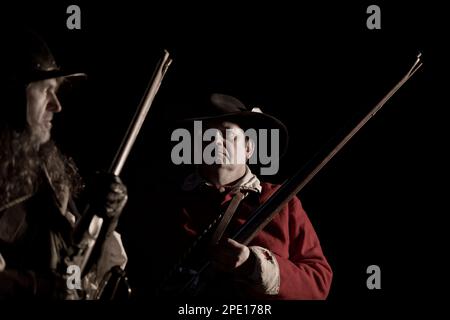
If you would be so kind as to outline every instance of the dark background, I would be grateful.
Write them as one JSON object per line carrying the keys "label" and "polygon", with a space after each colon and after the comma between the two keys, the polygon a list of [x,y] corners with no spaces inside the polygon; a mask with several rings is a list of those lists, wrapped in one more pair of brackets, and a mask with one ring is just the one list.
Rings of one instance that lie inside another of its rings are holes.
{"label": "dark background", "polygon": [[[221,1],[212,5],[191,3],[158,5],[141,1],[112,2],[58,1],[58,3],[19,4],[2,8],[2,20],[7,28],[25,24],[39,31],[47,40],[60,64],[86,71],[89,77],[72,98],[62,102],[64,109],[55,122],[54,137],[61,149],[76,160],[83,176],[108,167],[149,81],[153,70],[165,47],[175,59],[162,84],[148,117],[122,173],[122,178],[129,188],[129,201],[119,228],[129,255],[129,276],[138,300],[148,299],[141,280],[146,277],[146,263],[157,263],[157,257],[152,257],[152,247],[165,244],[148,242],[148,234],[158,227],[152,224],[152,216],[164,213],[162,208],[152,208],[153,199],[170,199],[164,190],[177,171],[171,166],[168,125],[172,119],[190,111],[199,97],[211,92],[222,92],[238,96],[244,103],[260,105],[263,110],[280,118],[290,129],[290,150],[282,160],[279,174],[266,180],[280,183],[290,176],[342,128],[361,118],[400,80],[414,62],[419,51],[423,54],[424,68],[411,79],[313,181],[299,195],[320,237],[323,249],[334,271],[334,279],[328,303],[368,303],[374,306],[381,302],[433,297],[446,272],[439,271],[443,254],[439,246],[442,242],[441,219],[447,210],[438,205],[443,189],[436,184],[444,181],[442,167],[445,148],[445,119],[442,115],[448,105],[438,98],[446,83],[437,80],[442,71],[440,63],[443,53],[440,47],[448,35],[441,6],[428,2],[393,4],[362,2],[358,4],[259,2],[238,3]],[[371,3],[381,6],[381,30],[368,30],[366,9]],[[72,3],[81,7],[81,30],[68,30],[66,9]],[[381,290],[368,290],[366,268],[373,263],[381,268]]]}

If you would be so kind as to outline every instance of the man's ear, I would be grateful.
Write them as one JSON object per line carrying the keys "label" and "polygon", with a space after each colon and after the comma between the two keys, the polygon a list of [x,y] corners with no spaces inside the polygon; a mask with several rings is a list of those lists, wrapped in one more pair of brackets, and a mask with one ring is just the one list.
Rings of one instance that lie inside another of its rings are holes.
{"label": "man's ear", "polygon": [[254,140],[248,137],[246,137],[246,158],[247,160],[251,158],[255,150],[255,144]]}

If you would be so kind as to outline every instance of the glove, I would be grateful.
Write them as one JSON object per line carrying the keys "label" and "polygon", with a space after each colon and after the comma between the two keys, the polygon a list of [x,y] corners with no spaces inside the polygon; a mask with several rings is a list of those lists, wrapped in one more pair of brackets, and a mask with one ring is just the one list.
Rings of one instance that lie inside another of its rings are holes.
{"label": "glove", "polygon": [[[78,265],[85,264],[85,270],[90,270],[93,265],[98,262],[102,255],[103,250],[108,238],[112,236],[117,225],[120,216],[128,198],[127,193],[127,189],[119,177],[108,173],[96,173],[88,182],[86,186],[86,194],[89,206],[77,224],[72,236],[72,241],[74,246],[70,248],[68,256]],[[87,233],[89,229],[94,215],[104,219],[97,239],[89,256],[85,255],[86,251],[84,249],[87,244],[86,240],[90,241],[91,235]]]}
{"label": "glove", "polygon": [[119,177],[108,173],[96,173],[92,180],[87,186],[87,190],[90,207],[96,214],[103,218],[110,220],[117,220],[126,204],[128,198],[127,189]]}

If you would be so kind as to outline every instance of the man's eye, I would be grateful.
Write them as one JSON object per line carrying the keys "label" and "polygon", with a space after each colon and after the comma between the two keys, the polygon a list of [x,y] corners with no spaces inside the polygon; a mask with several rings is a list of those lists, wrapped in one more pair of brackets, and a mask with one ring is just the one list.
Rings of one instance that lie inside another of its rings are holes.
{"label": "man's eye", "polygon": [[237,136],[234,134],[227,134],[226,137],[227,140],[232,141],[236,140]]}
{"label": "man's eye", "polygon": [[45,86],[44,86],[41,84],[37,84],[32,87],[34,91],[39,92],[45,92]]}

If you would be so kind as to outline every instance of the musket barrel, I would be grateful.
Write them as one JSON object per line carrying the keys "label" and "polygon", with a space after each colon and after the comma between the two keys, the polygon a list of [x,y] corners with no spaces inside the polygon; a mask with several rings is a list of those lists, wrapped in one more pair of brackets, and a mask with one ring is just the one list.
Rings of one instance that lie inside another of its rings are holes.
{"label": "musket barrel", "polygon": [[163,78],[172,61],[169,52],[165,49],[164,55],[158,64],[153,74],[152,79],[141,101],[138,109],[137,109],[132,121],[129,126],[126,134],[123,139],[121,144],[110,167],[109,172],[117,176],[120,175],[121,171],[132,148],[154,99],[157,93]]}
{"label": "musket barrel", "polygon": [[246,222],[232,237],[234,239],[244,244],[248,244],[274,217],[286,204],[308,184],[355,135],[386,103],[412,76],[422,65],[420,58],[421,54],[419,54],[415,63],[408,72],[381,100],[377,105],[373,107],[367,115],[348,133],[343,137],[331,151],[324,150],[320,152],[303,167],[289,179],[264,203],[260,206]]}
{"label": "musket barrel", "polygon": [[[158,63],[155,69],[150,82],[136,112],[132,120],[110,167],[108,172],[117,176],[120,174],[123,167],[142,126],[149,110],[156,95],[166,72],[172,61],[168,51],[164,49],[164,55]],[[106,234],[106,230],[102,219],[94,212],[87,211],[78,223],[74,232],[75,254],[72,259],[80,267],[83,276],[91,263],[99,252],[94,247],[102,243]],[[92,233],[90,232],[91,226],[98,225],[98,230]]]}

